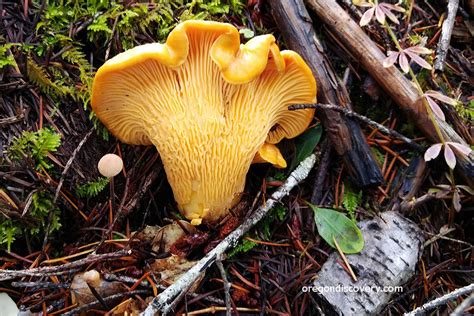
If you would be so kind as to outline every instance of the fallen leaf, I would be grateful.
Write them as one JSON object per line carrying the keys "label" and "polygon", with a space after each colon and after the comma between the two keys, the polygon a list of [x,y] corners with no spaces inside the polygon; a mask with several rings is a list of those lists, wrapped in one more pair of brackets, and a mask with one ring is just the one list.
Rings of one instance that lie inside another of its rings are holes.
{"label": "fallen leaf", "polygon": [[[72,299],[73,303],[78,303],[79,306],[87,304],[97,300],[97,299],[91,291],[89,286],[92,286],[101,297],[104,298],[109,296],[127,291],[126,286],[119,282],[115,281],[112,282],[103,280],[100,275],[96,270],[92,270],[85,272],[76,274],[73,279],[70,289],[72,295]],[[112,306],[115,304],[111,303],[110,305]]]}
{"label": "fallen leaf", "polygon": [[313,209],[315,220],[319,234],[331,247],[336,248],[334,241],[335,238],[343,253],[352,254],[360,252],[364,246],[364,240],[361,232],[354,222],[342,213],[331,209],[317,207],[311,204],[308,205]]}

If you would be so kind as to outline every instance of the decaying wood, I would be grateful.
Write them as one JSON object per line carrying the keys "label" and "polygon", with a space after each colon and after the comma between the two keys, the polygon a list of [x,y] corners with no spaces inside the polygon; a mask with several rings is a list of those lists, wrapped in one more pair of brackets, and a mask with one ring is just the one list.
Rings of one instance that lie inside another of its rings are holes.
{"label": "decaying wood", "polygon": [[425,180],[429,170],[422,156],[412,158],[409,165],[400,176],[394,189],[394,194],[392,194],[393,198],[387,209],[394,211],[400,211],[403,213],[410,210],[417,206],[415,197]]}
{"label": "decaying wood", "polygon": [[283,185],[278,188],[266,202],[264,205],[259,208],[251,215],[238,227],[218,244],[215,248],[208,253],[174,283],[156,297],[152,301],[141,315],[144,316],[152,316],[159,312],[166,314],[170,313],[177,299],[191,287],[196,281],[200,275],[230,248],[235,246],[245,233],[247,232],[256,224],[284,197],[290,192],[292,188],[306,178],[313,167],[315,163],[316,158],[313,153],[307,158],[292,172]]}
{"label": "decaying wood", "polygon": [[[322,157],[320,158],[320,162],[318,168],[313,187],[313,191],[311,197],[310,202],[315,205],[321,205],[324,189],[324,182],[328,174],[328,171],[331,160],[332,154],[332,148],[329,143],[327,138],[325,139],[321,146]],[[311,228],[314,228],[314,222],[312,221],[307,225],[311,225]]]}
{"label": "decaying wood", "polygon": [[[339,5],[335,0],[305,0],[308,5],[328,27],[339,40],[340,40],[356,59],[370,74],[416,125],[430,140],[436,143],[440,143],[435,128],[428,116],[421,97],[414,86],[398,69],[393,66],[388,68],[383,68],[383,61],[386,57],[376,45]],[[458,156],[456,170],[470,185],[474,185],[474,152],[468,157],[464,157]],[[454,131],[452,127],[446,122],[438,120],[441,131],[445,140],[460,143],[466,145],[466,141]],[[470,138],[467,143],[473,143]]]}
{"label": "decaying wood", "polygon": [[[351,109],[351,102],[347,90],[335,73],[320,44],[312,25],[312,21],[306,9],[302,0],[281,0],[270,2],[273,15],[287,46],[301,55],[309,65],[316,78],[318,86],[318,102],[334,104]],[[320,110],[317,114],[325,128],[331,141],[331,144],[337,153],[343,158],[344,162],[356,184],[362,187],[378,185],[383,182],[383,177],[367,143],[358,123],[353,119],[344,117],[335,111],[327,110]]]}
{"label": "decaying wood", "polygon": [[446,20],[443,22],[441,34],[438,44],[436,55],[436,59],[434,63],[434,69],[441,72],[444,71],[444,67],[453,29],[456,15],[458,8],[459,4],[459,0],[449,0],[447,8],[448,12]]}
{"label": "decaying wood", "polygon": [[357,277],[357,282],[353,281],[351,277],[341,265],[340,255],[334,252],[324,264],[312,290],[316,291],[319,298],[321,298],[328,313],[336,313],[340,315],[377,315],[389,301],[392,295],[395,294],[394,287],[404,285],[414,274],[424,240],[421,230],[413,223],[396,212],[389,211],[381,214],[381,218],[376,218],[358,223],[366,243],[361,253],[346,256]]}

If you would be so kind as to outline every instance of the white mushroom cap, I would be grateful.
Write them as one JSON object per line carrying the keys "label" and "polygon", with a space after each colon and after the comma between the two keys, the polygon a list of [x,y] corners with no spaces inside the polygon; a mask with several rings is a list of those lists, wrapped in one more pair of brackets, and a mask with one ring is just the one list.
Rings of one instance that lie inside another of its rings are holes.
{"label": "white mushroom cap", "polygon": [[108,178],[112,178],[120,173],[123,167],[123,162],[121,158],[117,155],[113,154],[105,154],[100,160],[98,164],[98,169],[101,175]]}
{"label": "white mushroom cap", "polygon": [[83,274],[83,279],[90,285],[94,287],[98,287],[99,286],[101,281],[99,272],[96,270],[89,270]]}

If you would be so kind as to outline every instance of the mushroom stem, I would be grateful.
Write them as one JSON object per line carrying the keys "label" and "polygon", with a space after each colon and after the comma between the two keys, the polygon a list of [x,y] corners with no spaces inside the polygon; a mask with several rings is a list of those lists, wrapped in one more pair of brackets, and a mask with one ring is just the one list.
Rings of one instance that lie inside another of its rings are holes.
{"label": "mushroom stem", "polygon": [[164,315],[169,314],[177,302],[176,300],[192,286],[198,277],[230,248],[235,246],[242,236],[261,220],[269,211],[299,183],[308,176],[316,161],[316,156],[313,154],[308,157],[292,172],[283,185],[278,188],[267,202],[245,219],[243,223],[227,236],[217,245],[176,281],[152,300],[145,311],[140,314],[142,316],[149,316],[156,315],[159,311]]}
{"label": "mushroom stem", "polygon": [[[114,178],[112,177],[110,178],[109,179],[110,197],[109,197],[111,205],[111,213],[110,224],[113,225],[113,216],[116,210],[115,196],[114,187]],[[110,231],[110,238],[112,239],[112,228]]]}

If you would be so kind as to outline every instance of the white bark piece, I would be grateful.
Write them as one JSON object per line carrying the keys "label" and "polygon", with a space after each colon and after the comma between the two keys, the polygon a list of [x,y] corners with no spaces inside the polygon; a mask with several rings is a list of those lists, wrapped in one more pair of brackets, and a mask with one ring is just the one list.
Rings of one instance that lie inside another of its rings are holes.
{"label": "white bark piece", "polygon": [[18,314],[19,310],[14,302],[7,293],[0,293],[0,307],[1,307],[0,311],[0,315],[5,316],[15,316]]}
{"label": "white bark piece", "polygon": [[340,263],[342,261],[338,253],[333,253],[324,264],[318,278],[315,282],[312,291],[317,290],[318,296],[324,298],[323,301],[329,303],[334,311],[340,315],[376,315],[383,309],[395,292],[395,287],[402,286],[413,276],[421,251],[424,240],[422,232],[415,224],[396,212],[389,211],[381,214],[382,219],[378,218],[361,222],[359,226],[365,239],[365,248],[358,254],[346,256],[358,279],[355,283],[351,277],[343,268]]}

